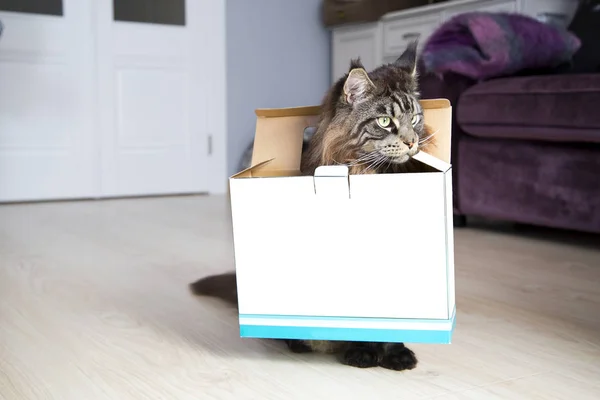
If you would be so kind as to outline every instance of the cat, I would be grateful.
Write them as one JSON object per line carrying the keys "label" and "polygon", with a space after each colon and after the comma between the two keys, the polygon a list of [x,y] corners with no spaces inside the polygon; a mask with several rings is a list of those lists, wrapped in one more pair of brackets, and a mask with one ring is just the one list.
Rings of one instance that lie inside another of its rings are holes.
{"label": "cat", "polygon": [[394,63],[383,65],[368,73],[358,58],[351,61],[349,72],[335,83],[326,95],[323,103],[318,127],[302,157],[301,170],[303,175],[313,175],[317,166],[343,164],[348,165],[350,174],[370,174],[416,172],[427,172],[435,170],[411,158],[421,149],[432,144],[436,133],[430,133],[423,120],[423,111],[419,102],[416,50],[417,42],[412,42]]}
{"label": "cat", "polygon": [[[417,42],[412,42],[395,62],[383,65],[367,73],[359,58],[351,61],[349,72],[337,81],[325,95],[317,128],[302,156],[301,171],[303,175],[313,175],[317,166],[347,164],[351,174],[365,174],[425,172],[434,170],[411,158],[421,149],[433,143],[435,133],[430,133],[423,120],[423,111],[419,102],[418,81],[416,66],[417,58]],[[342,364],[360,368],[379,367],[398,371],[414,369],[419,361],[414,352],[401,343],[358,342],[284,339],[289,349],[294,353],[315,352],[340,354]],[[237,307],[236,275],[234,271],[223,274],[206,277],[190,284],[190,291],[196,295],[217,297]]]}

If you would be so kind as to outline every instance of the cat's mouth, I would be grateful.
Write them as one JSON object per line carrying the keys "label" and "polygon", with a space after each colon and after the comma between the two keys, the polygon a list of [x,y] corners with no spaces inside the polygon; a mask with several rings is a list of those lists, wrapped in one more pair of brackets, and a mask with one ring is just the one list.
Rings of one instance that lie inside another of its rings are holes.
{"label": "cat's mouth", "polygon": [[411,156],[408,154],[403,154],[405,155],[393,156],[384,155],[389,161],[390,162],[396,164],[401,164],[407,162],[410,158]]}
{"label": "cat's mouth", "polygon": [[408,150],[409,151],[399,149],[398,146],[387,146],[379,150],[379,152],[383,157],[387,159],[388,162],[396,164],[401,164],[406,162],[410,160],[410,158],[418,152],[416,146]]}

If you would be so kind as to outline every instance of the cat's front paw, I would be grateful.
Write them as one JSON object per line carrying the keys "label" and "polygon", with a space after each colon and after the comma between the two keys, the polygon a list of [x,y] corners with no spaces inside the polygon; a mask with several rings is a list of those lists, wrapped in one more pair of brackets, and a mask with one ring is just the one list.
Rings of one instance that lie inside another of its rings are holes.
{"label": "cat's front paw", "polygon": [[379,365],[384,368],[397,371],[410,370],[416,367],[418,361],[416,356],[413,351],[406,347],[402,345],[398,345],[389,349],[384,355]]}
{"label": "cat's front paw", "polygon": [[294,353],[307,353],[312,352],[312,349],[304,342],[300,340],[288,339],[285,340],[285,341],[289,349],[290,350]]}
{"label": "cat's front paw", "polygon": [[342,363],[346,365],[361,368],[365,368],[376,367],[378,363],[378,354],[377,350],[372,348],[366,347],[351,347],[345,352],[343,356]]}

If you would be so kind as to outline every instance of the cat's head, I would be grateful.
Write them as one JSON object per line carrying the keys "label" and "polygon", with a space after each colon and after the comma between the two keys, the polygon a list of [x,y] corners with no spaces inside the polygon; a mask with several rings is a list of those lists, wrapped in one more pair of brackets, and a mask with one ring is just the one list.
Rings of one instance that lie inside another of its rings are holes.
{"label": "cat's head", "polygon": [[403,53],[395,62],[381,66],[370,72],[366,71],[359,60],[352,61],[349,72],[338,84],[336,109],[332,124],[342,124],[346,137],[337,139],[345,139],[346,143],[355,149],[353,157],[345,157],[358,159],[364,164],[380,163],[400,164],[407,161],[418,152],[420,143],[425,135],[425,126],[423,120],[423,113],[419,100],[416,65],[417,61],[417,42],[409,45]]}

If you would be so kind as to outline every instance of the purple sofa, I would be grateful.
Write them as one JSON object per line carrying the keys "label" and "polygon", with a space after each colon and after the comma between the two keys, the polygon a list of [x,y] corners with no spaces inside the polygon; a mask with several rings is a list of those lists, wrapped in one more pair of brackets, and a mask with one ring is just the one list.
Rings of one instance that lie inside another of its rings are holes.
{"label": "purple sofa", "polygon": [[478,83],[461,76],[446,75],[443,79],[430,75],[421,76],[421,92],[423,98],[448,98],[453,106],[453,127],[452,150],[455,223],[462,225],[468,216],[477,216],[535,225],[600,233],[600,74],[564,74],[500,78]]}

